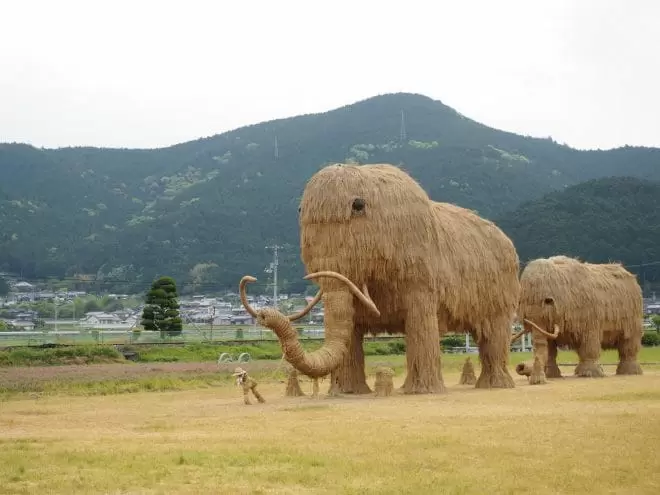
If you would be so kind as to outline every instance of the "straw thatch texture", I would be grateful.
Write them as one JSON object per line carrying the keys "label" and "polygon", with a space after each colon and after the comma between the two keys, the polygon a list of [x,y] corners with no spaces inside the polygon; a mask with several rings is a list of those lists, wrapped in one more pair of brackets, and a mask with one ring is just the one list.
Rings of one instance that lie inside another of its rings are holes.
{"label": "straw thatch texture", "polygon": [[[434,202],[414,179],[397,167],[385,164],[350,166],[337,164],[324,167],[309,180],[302,196],[300,218],[302,258],[308,272],[334,270],[346,276],[359,287],[365,287],[381,314],[377,317],[360,303],[351,308],[329,304],[325,299],[326,337],[337,334],[331,320],[353,312],[349,349],[333,371],[345,392],[369,391],[363,376],[364,358],[360,351],[364,332],[403,330],[406,334],[408,371],[403,388],[406,393],[442,392],[444,387],[438,366],[439,353],[438,336],[451,328],[459,327],[471,332],[479,342],[482,371],[476,387],[514,387],[507,368],[510,326],[519,299],[518,256],[510,239],[491,222],[466,209],[451,204]],[[318,282],[325,295],[346,290],[333,280],[322,279]]]}
{"label": "straw thatch texture", "polygon": [[477,382],[477,378],[475,373],[474,366],[470,358],[471,357],[467,357],[463,367],[461,375],[459,380],[459,384],[464,385],[473,385]]}
{"label": "straw thatch texture", "polygon": [[[559,331],[557,338],[549,338],[525,322],[525,329],[533,333],[534,354],[539,357],[543,371],[547,377],[561,377],[556,361],[557,348],[565,346],[578,352],[579,363],[575,370],[575,375],[600,377],[605,375],[598,363],[601,349],[618,349],[620,362],[617,368],[617,374],[641,374],[642,370],[637,361],[643,332],[642,319],[642,292],[636,277],[619,264],[592,264],[564,256],[555,256],[534,260],[526,266],[521,276],[521,301],[518,313],[521,318],[530,320],[548,332],[556,325]],[[522,375],[535,375],[527,362],[517,367],[517,372]]]}
{"label": "straw thatch texture", "polygon": [[[322,168],[307,182],[300,205],[301,255],[308,273],[331,271],[341,274],[362,291],[350,289],[346,281],[325,277],[317,281],[325,308],[325,346],[314,354],[313,363],[302,354],[292,364],[309,377],[331,372],[331,391],[350,393],[370,393],[364,372],[363,335],[367,333],[403,331],[406,335],[407,374],[403,387],[405,393],[439,393],[445,390],[439,363],[440,349],[437,339],[451,328],[459,328],[471,333],[478,343],[482,366],[476,388],[515,387],[507,368],[511,324],[519,299],[518,256],[512,242],[498,227],[469,210],[451,204],[434,202],[413,178],[396,166],[381,164],[359,166],[336,164]],[[297,333],[286,331],[279,338],[289,354],[296,353]]]}
{"label": "straw thatch texture", "polygon": [[375,395],[378,397],[390,396],[393,391],[393,377],[395,373],[393,369],[388,367],[384,367],[380,366],[375,371],[375,384],[374,382]]}

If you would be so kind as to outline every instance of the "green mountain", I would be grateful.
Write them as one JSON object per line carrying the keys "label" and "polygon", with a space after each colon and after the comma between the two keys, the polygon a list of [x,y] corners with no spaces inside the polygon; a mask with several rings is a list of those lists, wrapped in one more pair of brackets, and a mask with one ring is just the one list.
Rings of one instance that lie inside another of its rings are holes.
{"label": "green mountain", "polygon": [[[439,102],[416,94],[389,94],[372,98],[328,112],[266,122],[166,148],[151,150],[84,148],[40,149],[21,144],[0,144],[0,269],[31,279],[58,277],[96,279],[96,285],[111,290],[144,290],[157,275],[166,274],[175,277],[180,286],[194,284],[194,289],[235,288],[241,276],[249,272],[265,283],[269,277],[262,272],[273,256],[264,247],[272,242],[287,246],[280,255],[280,279],[298,289],[304,288],[298,246],[297,204],[307,179],[324,164],[337,161],[394,163],[405,168],[426,188],[432,198],[469,207],[490,218],[503,218],[522,203],[587,180],[608,176],[627,176],[660,180],[660,149],[628,147],[605,151],[579,151],[547,139],[525,137],[483,126]],[[643,262],[642,252],[632,261]]]}

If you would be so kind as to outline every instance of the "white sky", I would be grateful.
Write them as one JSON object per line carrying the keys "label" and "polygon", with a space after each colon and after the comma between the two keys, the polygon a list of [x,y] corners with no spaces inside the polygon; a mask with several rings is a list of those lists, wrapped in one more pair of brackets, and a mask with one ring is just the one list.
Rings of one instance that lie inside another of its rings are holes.
{"label": "white sky", "polygon": [[439,100],[471,118],[490,126],[523,134],[552,138],[578,148],[609,148],[624,145],[660,146],[660,0],[534,0],[436,1],[337,0],[320,2],[284,0],[146,1],[0,0],[0,142],[17,141],[48,147],[79,145],[122,147],[161,147],[276,118],[328,110],[379,94],[400,91],[420,93]]}

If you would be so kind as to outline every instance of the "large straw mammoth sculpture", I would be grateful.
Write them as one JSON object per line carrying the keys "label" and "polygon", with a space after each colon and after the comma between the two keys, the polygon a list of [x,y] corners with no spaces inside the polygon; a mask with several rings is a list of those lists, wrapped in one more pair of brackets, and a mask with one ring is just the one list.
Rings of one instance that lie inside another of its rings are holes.
{"label": "large straw mammoth sculpture", "polygon": [[519,364],[516,368],[518,374],[530,377],[530,384],[543,383],[545,377],[554,378],[562,377],[556,361],[558,347],[564,346],[577,351],[579,362],[575,370],[576,375],[582,377],[604,377],[599,361],[601,349],[618,349],[619,363],[615,373],[627,375],[643,374],[636,357],[641,348],[643,304],[642,292],[636,277],[618,264],[589,264],[563,255],[533,260],[526,266],[521,275],[521,301],[518,315],[524,320],[524,329],[512,339],[532,331],[534,355],[539,357],[541,368],[539,375],[532,372],[532,361]]}
{"label": "large straw mammoth sculpture", "polygon": [[[362,344],[365,333],[405,332],[407,373],[403,388],[404,393],[436,393],[445,391],[439,363],[439,339],[449,328],[469,331],[478,343],[482,367],[476,388],[514,388],[514,383],[507,368],[512,323],[519,297],[518,256],[512,242],[497,226],[468,210],[451,204],[434,202],[413,178],[397,167],[385,164],[351,165],[334,164],[322,168],[307,183],[300,203],[301,256],[309,275],[321,287],[317,297],[302,313],[286,317],[271,309],[254,312],[245,299],[245,283],[256,279],[247,276],[240,282],[243,301],[248,311],[277,333],[288,361],[301,372],[309,376],[331,375],[331,392],[370,393],[365,377],[365,362]],[[304,315],[321,296],[325,306],[325,343],[321,349],[310,353],[303,352],[290,322]]]}

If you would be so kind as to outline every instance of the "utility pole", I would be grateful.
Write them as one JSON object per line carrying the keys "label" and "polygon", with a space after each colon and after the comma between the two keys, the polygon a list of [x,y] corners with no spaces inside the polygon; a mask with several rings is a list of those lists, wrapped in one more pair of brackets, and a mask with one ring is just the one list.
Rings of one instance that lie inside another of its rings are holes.
{"label": "utility pole", "polygon": [[400,136],[400,142],[403,143],[406,141],[407,134],[405,125],[404,112],[402,108],[401,113]]}
{"label": "utility pole", "polygon": [[278,250],[283,247],[275,244],[275,245],[270,246],[266,246],[266,249],[273,249],[273,261],[271,264],[270,269],[266,269],[266,272],[273,272],[273,305],[276,309],[278,306],[278,265],[279,263]]}
{"label": "utility pole", "polygon": [[274,143],[274,155],[275,159],[278,159],[279,157],[279,153],[277,136],[275,136]]}

